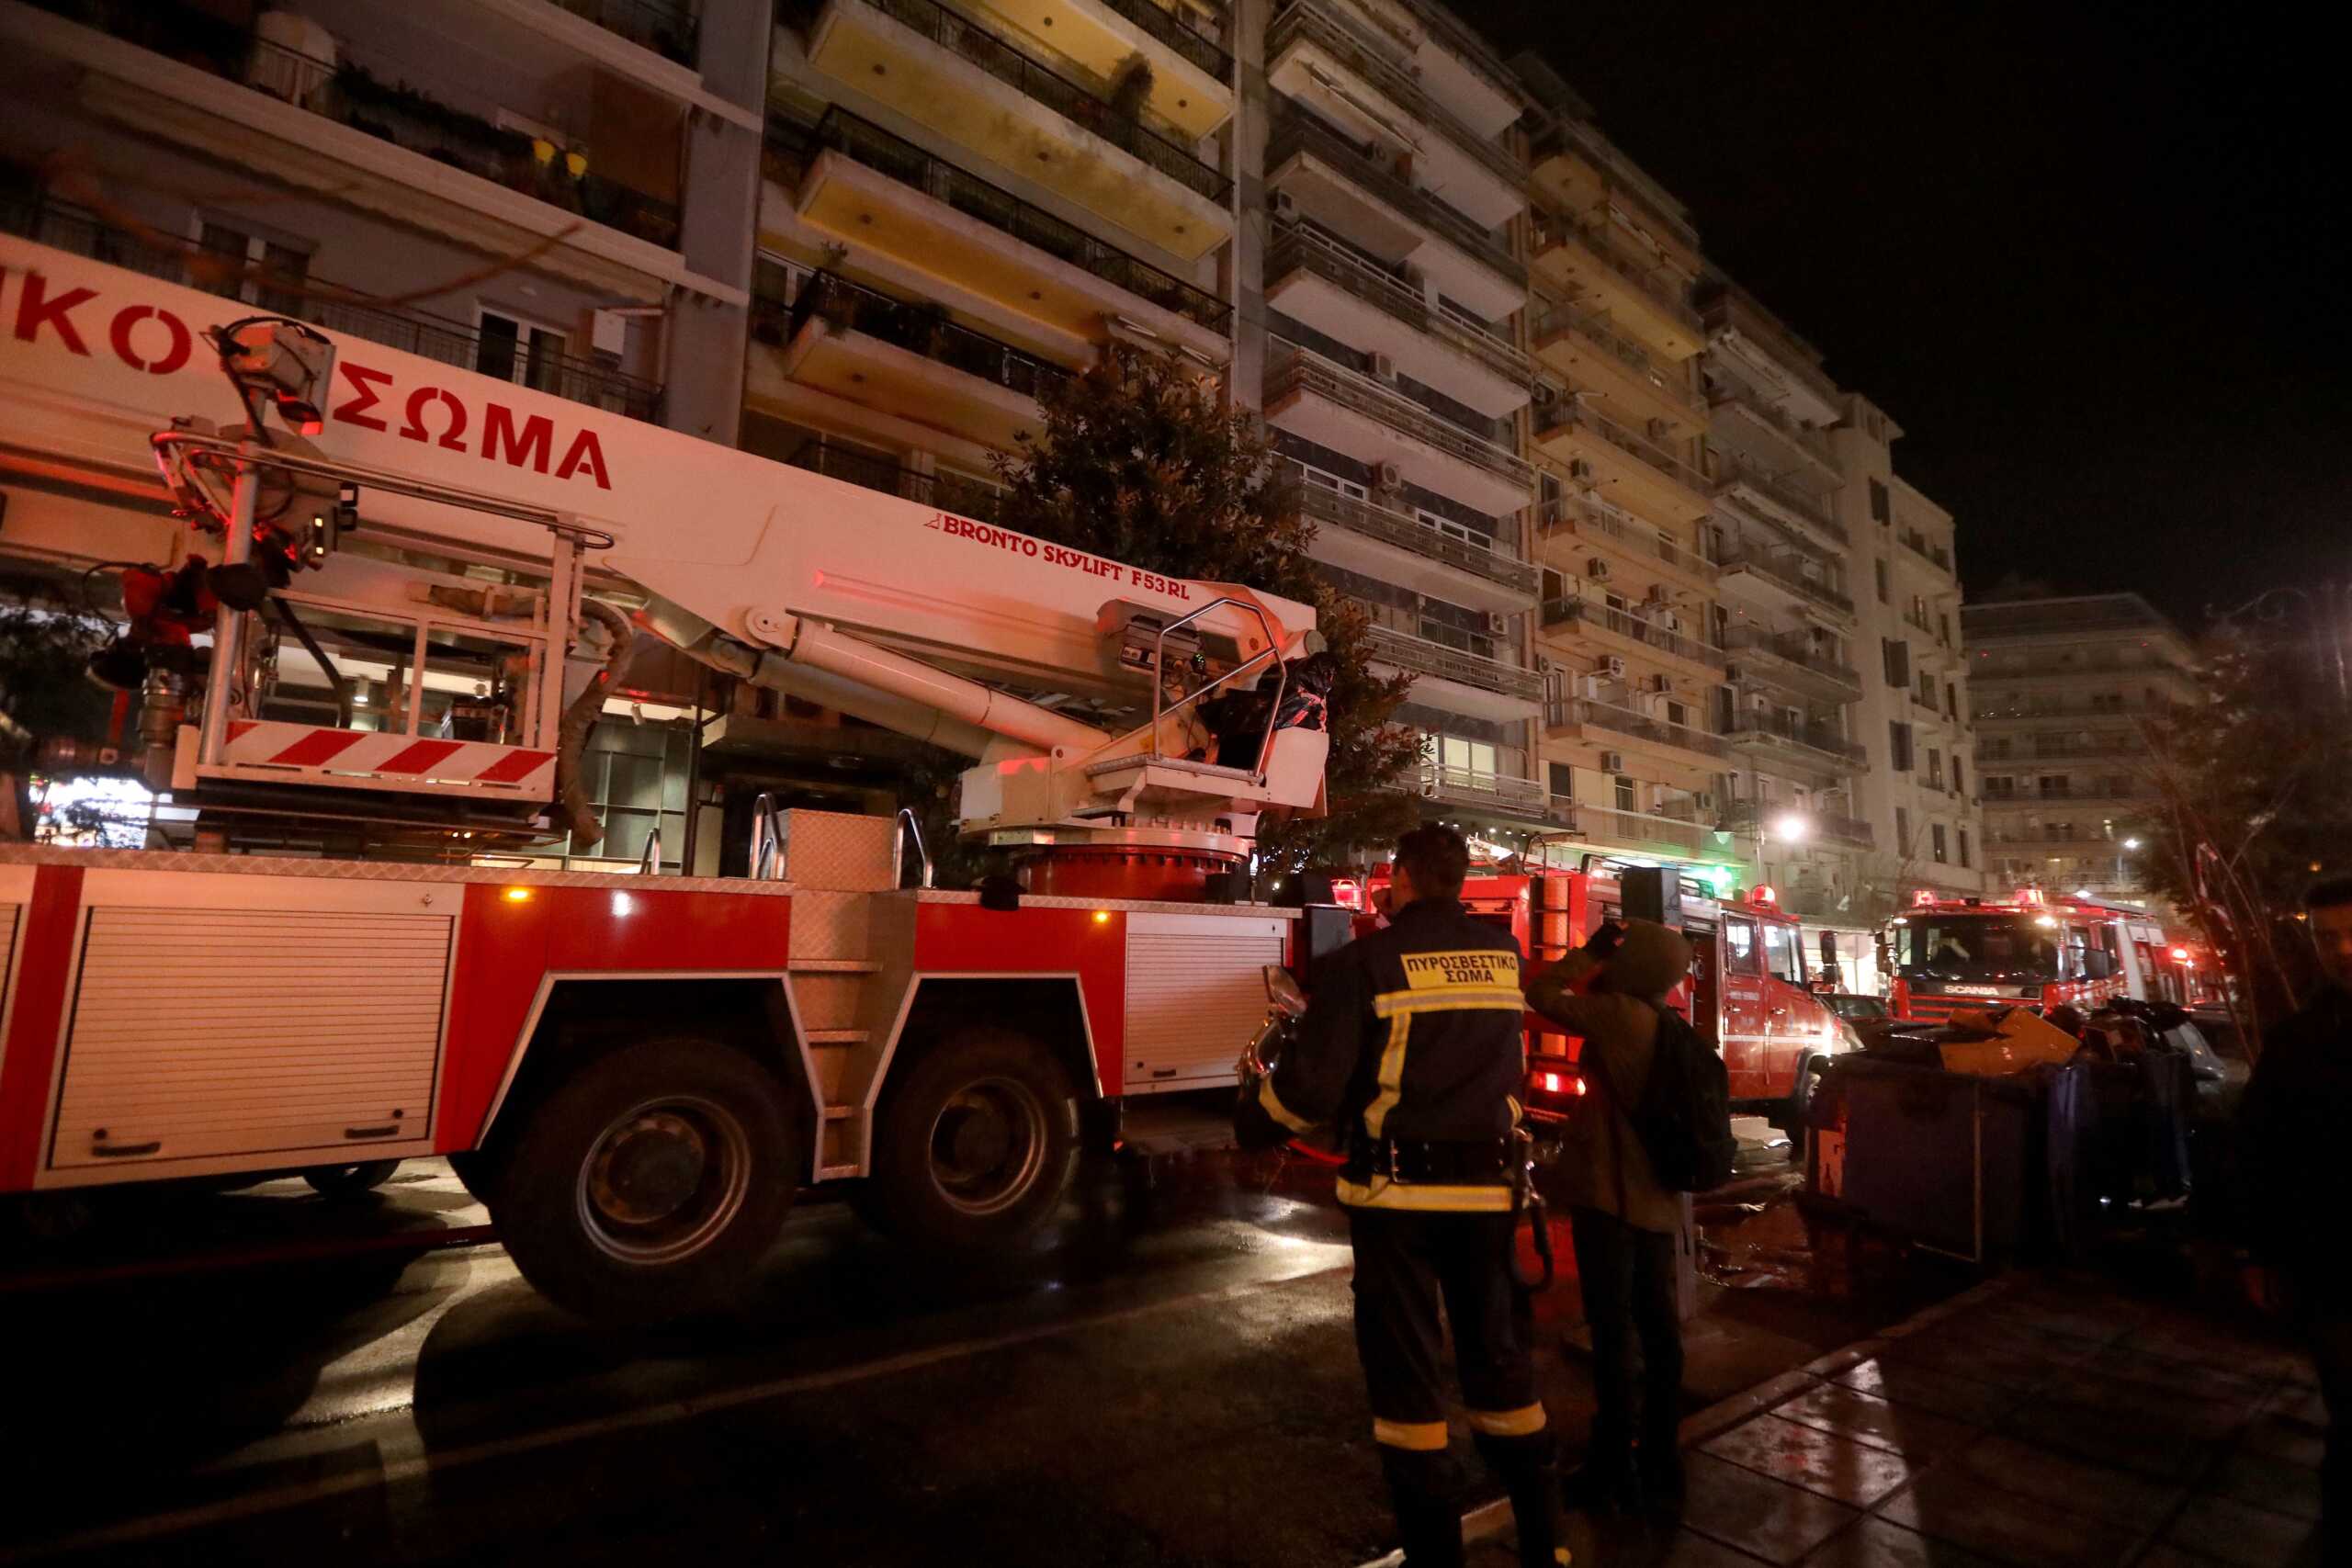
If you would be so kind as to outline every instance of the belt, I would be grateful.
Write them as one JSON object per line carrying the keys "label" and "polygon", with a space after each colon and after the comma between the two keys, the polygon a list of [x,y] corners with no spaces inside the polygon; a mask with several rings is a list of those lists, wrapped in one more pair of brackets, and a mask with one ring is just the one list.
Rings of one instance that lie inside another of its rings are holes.
{"label": "belt", "polygon": [[1447,1184],[1508,1183],[1513,1177],[1510,1141],[1504,1137],[1475,1141],[1432,1141],[1398,1139],[1358,1140],[1346,1167],[1351,1177],[1385,1177],[1399,1182]]}

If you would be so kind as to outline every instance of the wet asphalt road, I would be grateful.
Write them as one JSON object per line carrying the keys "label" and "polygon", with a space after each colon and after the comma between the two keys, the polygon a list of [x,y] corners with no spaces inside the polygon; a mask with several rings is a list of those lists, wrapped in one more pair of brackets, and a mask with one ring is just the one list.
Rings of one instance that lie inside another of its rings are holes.
{"label": "wet asphalt road", "polygon": [[[1204,1154],[1165,1164],[1151,1197],[1101,1171],[1036,1250],[982,1270],[944,1271],[864,1231],[843,1205],[807,1202],[739,1312],[658,1332],[598,1330],[541,1302],[493,1244],[425,1254],[401,1251],[0,1292],[0,1323],[17,1351],[0,1416],[0,1562],[385,1564],[721,1561],[779,1557],[820,1563],[1358,1564],[1393,1544],[1351,1345],[1344,1220],[1328,1202],[1328,1177]],[[391,1235],[482,1220],[438,1162],[416,1162],[374,1201],[337,1213],[296,1183],[145,1204],[115,1244],[128,1257],[184,1245],[299,1246],[327,1233]],[[1692,1329],[1693,1403],[1747,1385],[1851,1337],[1853,1325],[1788,1290],[1715,1290],[1719,1302]],[[1539,1306],[1546,1396],[1572,1451],[1589,1409],[1589,1381],[1573,1351],[1574,1283],[1566,1278]]]}

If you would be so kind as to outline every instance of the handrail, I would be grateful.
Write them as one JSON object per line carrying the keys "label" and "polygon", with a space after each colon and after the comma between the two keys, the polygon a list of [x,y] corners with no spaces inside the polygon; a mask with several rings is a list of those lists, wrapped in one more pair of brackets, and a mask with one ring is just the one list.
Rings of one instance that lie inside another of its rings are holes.
{"label": "handrail", "polygon": [[[1620,254],[1611,239],[1597,226],[1566,213],[1549,211],[1536,215],[1531,235],[1531,250],[1540,253],[1572,239],[1674,319],[1695,333],[1703,333],[1703,321],[1688,301],[1631,258]],[[1668,271],[1661,262],[1657,271]]]}
{"label": "handrail", "polygon": [[[1251,771],[1262,779],[1286,686],[1287,669],[1279,657],[1281,644],[1270,618],[1257,602],[1221,597],[1159,627],[1154,640],[1153,669],[1153,716],[1149,727],[1152,760],[1160,760],[1160,724],[1165,713],[1171,713],[1204,696],[1208,693],[1235,681],[1270,660],[1273,661],[1278,680],[1257,755],[1258,767]],[[1248,611],[1257,621],[1266,642],[1265,649],[1219,677],[1189,693],[1163,709],[1164,689],[1167,669],[1164,660],[1165,637],[1214,610],[1229,605]],[[1142,731],[1133,729],[1112,743],[1115,745]]]}
{"label": "handrail", "polygon": [[926,890],[934,887],[934,867],[923,841],[919,822],[911,807],[901,807],[897,817],[912,839],[922,867],[921,886]]}
{"label": "handrail", "polygon": [[1467,462],[1532,488],[1534,467],[1499,444],[1472,434],[1400,393],[1306,348],[1277,338],[1278,355],[1269,358],[1266,368],[1266,401],[1269,406],[1287,389],[1279,384],[1292,380]]}
{"label": "handrail", "polygon": [[1732,453],[1724,453],[1718,467],[1718,493],[1737,484],[1746,484],[1760,491],[1838,539],[1850,542],[1849,531],[1832,517],[1824,502],[1818,498],[1799,490]]}
{"label": "handrail", "polygon": [[1478,359],[1507,380],[1524,385],[1533,378],[1533,365],[1529,356],[1510,344],[1431,307],[1420,293],[1351,254],[1311,229],[1299,224],[1281,224],[1269,252],[1264,274],[1271,281],[1298,267],[1337,286],[1408,325]]}
{"label": "handrail", "polygon": [[1575,593],[1546,600],[1542,607],[1546,627],[1573,621],[1598,622],[1609,631],[1645,646],[1658,648],[1682,658],[1715,668],[1724,664],[1724,649],[1704,640],[1651,624],[1645,618]]}
{"label": "handrail", "polygon": [[1414,517],[1350,497],[1293,476],[1281,481],[1285,493],[1295,495],[1301,512],[1356,533],[1373,537],[1532,594],[1540,581],[1540,568],[1494,543],[1478,544],[1456,537]]}
{"label": "handrail", "polygon": [[1645,538],[1629,525],[1630,521],[1582,498],[1565,496],[1543,502],[1538,511],[1538,529],[1546,532],[1563,526],[1584,537],[1597,536],[1615,542],[1635,555],[1659,561],[1713,583],[1720,576],[1720,567],[1702,552],[1673,543],[1653,529],[1654,537]]}
{"label": "handrail", "polygon": [[1726,575],[1746,570],[1792,591],[1851,615],[1855,610],[1854,600],[1823,581],[1813,581],[1787,563],[1808,558],[1796,552],[1749,548],[1735,548],[1727,551],[1720,563]]}
{"label": "handrail", "polygon": [[1228,84],[1232,73],[1232,56],[1218,44],[1186,27],[1169,11],[1148,0],[1103,0],[1104,4],[1216,78],[1221,84]]}
{"label": "handrail", "polygon": [[1276,118],[1265,155],[1265,167],[1271,172],[1295,153],[1307,152],[1340,166],[1349,177],[1423,224],[1511,283],[1523,286],[1527,280],[1527,268],[1474,220],[1383,167],[1364,148],[1306,115],[1295,113]]}
{"label": "handrail", "polygon": [[1730,403],[1764,421],[1771,428],[1790,440],[1796,448],[1826,466],[1837,470],[1838,464],[1823,433],[1799,423],[1783,411],[1769,403],[1760,393],[1738,378],[1726,376],[1720,379],[1720,395],[1710,398],[1713,404]]}
{"label": "handrail", "polygon": [[1559,332],[1571,332],[1605,349],[1645,380],[1653,384],[1682,406],[1691,407],[1693,400],[1686,375],[1683,385],[1675,385],[1664,369],[1639,344],[1617,332],[1601,313],[1582,309],[1573,303],[1560,302],[1536,319],[1530,336],[1538,343]]}
{"label": "handrail", "polygon": [[1605,729],[1681,748],[1713,759],[1728,755],[1724,738],[1691,726],[1679,725],[1612,703],[1588,697],[1559,697],[1547,703],[1546,724],[1551,727],[1589,723]]}
{"label": "handrail", "polygon": [[644,848],[639,856],[638,870],[639,874],[658,874],[662,857],[661,853],[662,846],[660,829],[658,824],[649,828]]}
{"label": "handrail", "polygon": [[1670,478],[1702,499],[1710,495],[1713,488],[1702,471],[1600,412],[1577,402],[1571,397],[1556,401],[1541,425],[1539,436],[1562,428],[1587,428],[1608,443]]}
{"label": "handrail", "polygon": [[1419,120],[1443,132],[1449,141],[1476,158],[1489,170],[1516,188],[1523,182],[1523,171],[1503,148],[1481,138],[1401,67],[1387,59],[1310,0],[1292,0],[1267,28],[1266,57],[1270,63],[1278,58],[1296,35],[1304,35],[1339,57],[1343,63]]}
{"label": "handrail", "polygon": [[779,871],[784,865],[786,831],[782,810],[774,793],[763,791],[754,797],[752,810],[751,879],[770,880],[769,863],[772,859]]}

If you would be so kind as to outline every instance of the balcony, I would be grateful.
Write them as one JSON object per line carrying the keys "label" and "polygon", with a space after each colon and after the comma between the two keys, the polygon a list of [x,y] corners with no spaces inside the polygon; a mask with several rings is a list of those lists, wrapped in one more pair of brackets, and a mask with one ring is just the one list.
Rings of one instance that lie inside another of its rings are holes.
{"label": "balcony", "polygon": [[1549,818],[1560,829],[1578,835],[1595,846],[1617,847],[1641,854],[1695,860],[1718,857],[1726,852],[1711,826],[1663,814],[1623,811],[1579,802],[1555,795],[1549,798]]}
{"label": "balcony", "polygon": [[379,305],[366,296],[314,276],[250,276],[243,265],[224,274],[222,258],[192,242],[145,236],[108,226],[91,214],[62,204],[0,199],[0,231],[166,281],[252,301],[258,310],[296,317],[316,326],[459,367],[495,375],[582,404],[657,423],[663,409],[660,385],[627,375],[599,361],[557,353],[518,349],[512,342],[485,344],[478,330],[425,313]]}
{"label": "balcony", "polygon": [[1308,0],[1293,0],[1275,18],[1267,33],[1267,77],[1273,89],[1400,154],[1410,155],[1474,221],[1502,224],[1524,207],[1523,173],[1511,152],[1491,139],[1482,138],[1423,85],[1411,70],[1395,62],[1344,22]]}
{"label": "balcony", "polygon": [[1729,756],[1724,738],[1696,727],[1671,723],[1629,708],[1593,698],[1562,697],[1547,702],[1544,720],[1549,730],[1604,747],[1614,747],[1628,741],[1663,750],[1672,761],[1702,769]]}
{"label": "balcony", "polygon": [[1720,416],[1738,417],[1800,462],[1810,465],[1816,473],[1835,483],[1842,483],[1842,471],[1826,433],[1801,423],[1745,383],[1729,378],[1717,378],[1709,389],[1709,404]]}
{"label": "balcony", "polygon": [[1668,630],[1640,615],[1613,608],[1598,600],[1571,596],[1544,600],[1541,610],[1544,629],[1573,626],[1600,635],[1598,639],[1605,648],[1614,640],[1632,646],[1628,650],[1672,657],[1701,668],[1699,671],[1707,680],[1718,679],[1725,662],[1723,650],[1697,637]]}
{"label": "balcony", "polygon": [[1703,472],[1658,444],[1570,397],[1555,396],[1550,406],[1537,409],[1534,442],[1548,454],[1576,470],[1578,464],[1612,503],[1634,513],[1693,524],[1710,514],[1710,484]]}
{"label": "balcony", "polygon": [[1931,545],[1925,536],[1916,531],[1904,531],[1899,536],[1904,547],[1946,576],[1952,574],[1953,567],[1951,552],[1939,545]]}
{"label": "balcony", "polygon": [[1216,360],[1226,358],[1231,306],[878,127],[834,107],[811,128],[771,118],[763,154],[764,168],[811,226],[936,279],[942,293],[959,288],[1084,342],[1101,341],[1105,317],[1125,315]]}
{"label": "balcony", "polygon": [[1586,540],[1598,549],[1648,569],[1659,569],[1702,591],[1713,592],[1720,574],[1715,564],[1698,552],[1675,544],[1655,526],[1630,519],[1600,504],[1571,496],[1542,502],[1537,514],[1538,531],[1546,537],[1565,535]]}
{"label": "balcony", "polygon": [[[1378,344],[1401,371],[1494,419],[1507,415],[1528,402],[1534,368],[1529,357],[1511,344],[1431,304],[1423,293],[1309,226],[1277,226],[1266,263],[1267,301],[1295,319],[1345,344]],[[1411,329],[1411,336],[1395,333],[1398,322]]]}
{"label": "balcony", "polygon": [[1140,56],[1151,68],[1148,112],[1183,136],[1197,139],[1210,135],[1230,118],[1232,107],[1232,58],[1216,41],[1187,26],[1174,11],[1148,0],[981,0],[972,9],[1017,34],[1017,42],[1106,98],[1127,63]]}
{"label": "balcony", "polygon": [[1598,225],[1563,213],[1547,211],[1537,214],[1531,231],[1534,269],[1557,286],[1589,300],[1672,361],[1685,360],[1704,346],[1704,327],[1687,298],[1687,279],[1660,263],[1646,263],[1631,256]]}
{"label": "balcony", "polygon": [[1661,360],[1603,315],[1574,304],[1559,304],[1537,318],[1532,333],[1537,357],[1575,383],[1634,411],[1693,430],[1700,424],[1697,401],[1686,362]]}
{"label": "balcony", "polygon": [[1833,726],[1807,721],[1792,721],[1781,713],[1748,709],[1733,713],[1725,733],[1736,744],[1755,747],[1792,760],[1801,767],[1843,774],[1866,770],[1868,758],[1864,749],[1847,740]]}
{"label": "balcony", "polygon": [[1538,781],[1424,761],[1420,768],[1417,788],[1421,795],[1454,807],[1492,811],[1541,821],[1546,815],[1546,793]]}
{"label": "balcony", "polygon": [[698,22],[687,0],[552,0],[558,6],[635,44],[653,51],[672,61],[693,68],[697,62]]}
{"label": "balcony", "polygon": [[1804,819],[1805,842],[1826,842],[1843,847],[1868,851],[1875,848],[1874,827],[1868,821],[1845,816],[1810,811],[1801,807],[1742,800],[1730,802],[1724,814],[1724,826],[1738,833],[1761,833],[1769,831],[1781,818],[1791,815]]}
{"label": "balcony", "polygon": [[1284,492],[1298,510],[1319,525],[1312,553],[1335,565],[1469,607],[1502,613],[1525,610],[1532,602],[1538,587],[1539,568],[1505,550],[1441,528],[1422,519],[1338,493],[1326,486],[1298,480],[1288,485]]}
{"label": "balcony", "polygon": [[791,466],[979,521],[994,521],[1001,502],[998,491],[979,481],[952,473],[921,473],[881,457],[813,439],[783,461]]}
{"label": "balcony", "polygon": [[1425,623],[1423,628],[1443,637],[1416,635],[1375,624],[1370,630],[1371,654],[1375,660],[1418,677],[1410,701],[1506,722],[1531,719],[1537,713],[1544,689],[1540,675],[1494,655],[1490,639],[1476,638]]}
{"label": "balcony", "polygon": [[1784,515],[1801,527],[1814,529],[1843,545],[1851,544],[1849,532],[1832,516],[1830,502],[1823,496],[1807,491],[1736,453],[1717,453],[1716,465],[1716,494],[1747,491],[1753,504],[1760,501],[1768,516]]}
{"label": "balcony", "polygon": [[1004,168],[1016,169],[1065,197],[1189,262],[1229,236],[1231,180],[1182,147],[1114,110],[1100,96],[1033,60],[987,28],[932,0],[826,0],[809,38],[809,59],[818,70]]}
{"label": "balcony", "polygon": [[2005,748],[1997,750],[1981,746],[1974,750],[1979,772],[1993,768],[2016,769],[2052,761],[2116,760],[2145,760],[2150,754],[2146,745],[2135,738],[2072,742],[2034,749],[2030,755],[2011,755]]}
{"label": "balcony", "polygon": [[1517,511],[1527,506],[1533,479],[1532,467],[1508,448],[1467,432],[1379,380],[1356,373],[1308,350],[1275,339],[1266,370],[1264,405],[1267,420],[1284,430],[1371,463],[1394,465],[1403,479],[1491,516]]}
{"label": "balcony", "polygon": [[1854,601],[1827,581],[1827,565],[1796,550],[1742,546],[1727,550],[1720,563],[1727,583],[1744,578],[1786,609],[1828,611],[1850,619],[1855,614]]}
{"label": "balcony", "polygon": [[752,325],[755,345],[748,390],[756,398],[771,376],[905,417],[916,417],[940,430],[998,449],[1011,449],[1018,434],[1037,425],[1036,397],[1047,384],[1069,378],[1070,371],[953,322],[936,306],[905,303],[825,273],[806,281],[789,312],[764,304],[754,310]]}
{"label": "balcony", "polygon": [[1790,633],[1770,633],[1756,626],[1733,627],[1726,636],[1724,653],[1737,660],[1743,679],[1753,677],[1804,694],[1842,702],[1857,701],[1865,694],[1861,673],[1814,648],[1804,635]]}
{"label": "balcony", "polygon": [[1482,320],[1495,320],[1524,307],[1527,272],[1503,240],[1434,196],[1415,186],[1393,164],[1305,112],[1277,113],[1264,158],[1268,185],[1289,197],[1299,210],[1391,263],[1411,261],[1428,273],[1442,294],[1460,302]]}
{"label": "balcony", "polygon": [[2110,699],[2095,705],[2087,702],[2026,707],[1996,705],[1980,694],[1971,720],[1978,726],[2006,727],[2018,724],[2062,722],[2081,726],[2085,721],[2127,715],[2156,718],[2167,718],[2188,705],[2139,697]]}

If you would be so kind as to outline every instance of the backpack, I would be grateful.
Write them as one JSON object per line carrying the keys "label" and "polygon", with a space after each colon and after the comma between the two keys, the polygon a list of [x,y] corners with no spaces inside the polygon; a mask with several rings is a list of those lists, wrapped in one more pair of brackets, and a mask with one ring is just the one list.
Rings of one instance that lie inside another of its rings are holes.
{"label": "backpack", "polygon": [[[1727,1071],[1722,1058],[1680,1014],[1668,1008],[1657,1008],[1659,1022],[1651,1066],[1638,1100],[1628,1107],[1627,1115],[1660,1186],[1670,1192],[1704,1192],[1730,1180],[1737,1146],[1731,1132]],[[1625,1104],[1602,1073],[1602,1088],[1613,1104]]]}

